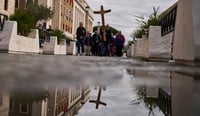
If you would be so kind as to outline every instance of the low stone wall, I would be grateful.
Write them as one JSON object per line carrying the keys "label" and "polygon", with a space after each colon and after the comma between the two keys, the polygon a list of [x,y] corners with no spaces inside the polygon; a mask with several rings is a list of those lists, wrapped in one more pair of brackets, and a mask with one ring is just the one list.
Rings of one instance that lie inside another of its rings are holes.
{"label": "low stone wall", "polygon": [[129,47],[128,45],[128,57],[132,57],[131,56],[132,48],[131,50],[132,46],[131,44]]}
{"label": "low stone wall", "polygon": [[135,44],[132,44],[131,47],[131,57],[135,57],[136,48]]}
{"label": "low stone wall", "polygon": [[130,52],[130,57],[134,57],[134,47],[133,49],[134,44],[131,44],[130,48],[129,46]]}
{"label": "low stone wall", "polygon": [[151,59],[169,59],[171,58],[172,50],[171,52],[172,47],[173,33],[173,32],[170,33],[164,36],[161,36],[161,27],[159,26],[150,26],[149,29],[149,49],[148,47],[149,57]]}
{"label": "low stone wall", "polygon": [[66,55],[66,41],[63,41],[61,45],[58,45],[57,41],[57,37],[55,36],[51,36],[50,38],[50,42],[45,42],[44,45],[43,50],[43,54],[47,54],[58,55]]}
{"label": "low stone wall", "polygon": [[3,31],[0,32],[0,50],[3,51],[8,51],[10,53],[16,53],[14,52],[23,53],[39,53],[39,35],[38,30],[32,30],[28,37],[17,35],[17,22],[13,21],[6,21],[4,27]]}
{"label": "low stone wall", "polygon": [[134,49],[136,50],[134,52],[136,57],[148,58],[149,57],[148,48],[148,43],[149,43],[147,38],[148,37],[144,36],[141,38],[137,38],[136,41],[135,47],[136,46]]}
{"label": "low stone wall", "polygon": [[72,41],[71,40],[70,45],[67,45],[66,50],[67,51],[66,54],[69,55],[75,55],[76,54],[75,50],[76,52],[76,42]]}
{"label": "low stone wall", "polygon": [[137,38],[136,41],[136,53],[135,51],[136,55],[135,53],[136,57],[142,57],[142,40],[143,42],[142,38]]}
{"label": "low stone wall", "polygon": [[128,45],[127,50],[127,57],[130,57],[130,47]]}

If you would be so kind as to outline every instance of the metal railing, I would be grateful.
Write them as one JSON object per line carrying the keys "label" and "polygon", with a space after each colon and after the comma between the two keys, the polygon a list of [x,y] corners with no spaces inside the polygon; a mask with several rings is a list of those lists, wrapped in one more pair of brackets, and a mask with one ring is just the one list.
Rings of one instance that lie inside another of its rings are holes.
{"label": "metal railing", "polygon": [[8,20],[8,16],[4,14],[0,13],[0,31],[2,31],[4,26],[5,21]]}
{"label": "metal railing", "polygon": [[164,36],[169,33],[173,31],[174,31],[175,27],[176,18],[177,12],[177,3],[173,5],[161,19],[160,23],[161,25],[161,35]]}
{"label": "metal railing", "polygon": [[165,115],[166,116],[172,116],[171,101],[171,96],[166,93],[163,89],[159,88],[158,95],[158,105],[159,107]]}

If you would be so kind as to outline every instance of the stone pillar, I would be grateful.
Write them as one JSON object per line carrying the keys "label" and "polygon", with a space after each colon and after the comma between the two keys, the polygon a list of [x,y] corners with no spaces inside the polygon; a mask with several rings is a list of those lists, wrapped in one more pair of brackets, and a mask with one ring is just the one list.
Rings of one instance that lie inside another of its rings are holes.
{"label": "stone pillar", "polygon": [[143,41],[142,48],[143,48],[142,53],[143,54],[142,57],[147,58],[149,57],[148,48],[149,50],[149,40],[147,36],[148,35],[143,35],[142,37]]}
{"label": "stone pillar", "polygon": [[131,47],[131,57],[134,57],[135,55],[135,44],[132,44]]}
{"label": "stone pillar", "polygon": [[161,43],[162,43],[161,38],[161,27],[159,26],[150,26],[149,29],[149,39],[148,37],[149,41],[149,48],[148,50],[149,54],[149,58],[159,58],[160,52],[162,48]]}
{"label": "stone pillar", "polygon": [[173,49],[174,51],[174,57],[172,57],[176,60],[189,60],[191,61],[196,60],[200,60],[200,19],[200,13],[199,15],[200,9],[200,1],[198,0],[179,0],[178,3],[177,15],[176,22],[175,30],[174,43]]}

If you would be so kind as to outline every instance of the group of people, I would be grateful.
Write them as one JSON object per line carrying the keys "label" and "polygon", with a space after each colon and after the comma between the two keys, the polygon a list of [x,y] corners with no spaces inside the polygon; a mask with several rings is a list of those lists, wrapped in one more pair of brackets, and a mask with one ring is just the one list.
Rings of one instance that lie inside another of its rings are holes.
{"label": "group of people", "polygon": [[96,30],[93,35],[87,31],[86,30],[83,26],[83,24],[84,23],[80,22],[79,27],[78,27],[76,32],[78,53],[76,54],[81,55],[83,55],[84,54],[88,56],[90,55],[97,56],[120,56],[124,55],[122,53],[123,46],[124,48],[125,39],[124,35],[123,35],[120,30],[114,37],[110,29],[109,25],[106,25],[106,31],[105,29],[106,37],[107,38],[103,38],[103,33],[99,32]]}

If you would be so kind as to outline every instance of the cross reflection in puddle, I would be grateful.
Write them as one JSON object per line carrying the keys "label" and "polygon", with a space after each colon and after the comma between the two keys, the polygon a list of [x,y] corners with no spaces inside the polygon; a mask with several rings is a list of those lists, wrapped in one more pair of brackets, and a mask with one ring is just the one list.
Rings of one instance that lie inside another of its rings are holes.
{"label": "cross reflection in puddle", "polygon": [[[99,90],[97,98],[97,100],[89,100],[90,103],[95,103],[96,105],[96,109],[98,109],[99,105],[103,105],[105,106],[108,105],[104,102],[100,100],[101,96],[102,87],[105,92],[106,88],[105,86],[99,86]],[[95,88],[96,88],[96,87],[95,86]]]}

